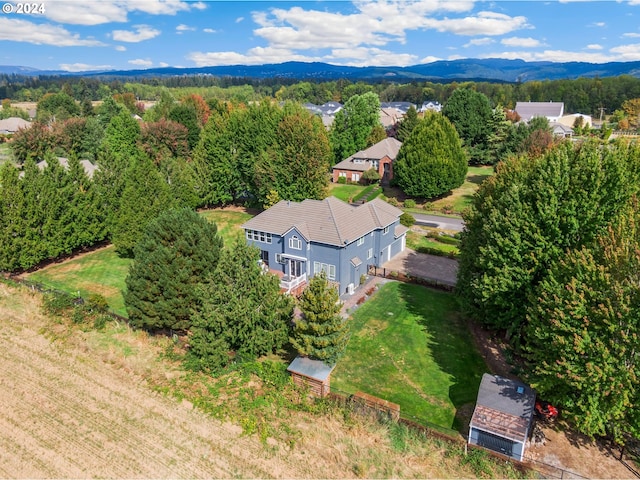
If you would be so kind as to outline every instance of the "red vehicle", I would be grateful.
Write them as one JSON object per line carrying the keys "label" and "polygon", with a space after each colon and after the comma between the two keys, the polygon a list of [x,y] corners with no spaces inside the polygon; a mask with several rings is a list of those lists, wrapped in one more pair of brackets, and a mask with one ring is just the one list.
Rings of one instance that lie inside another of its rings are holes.
{"label": "red vehicle", "polygon": [[559,413],[557,408],[548,402],[536,399],[535,406],[535,411],[536,415],[542,418],[549,420],[553,420],[557,418]]}

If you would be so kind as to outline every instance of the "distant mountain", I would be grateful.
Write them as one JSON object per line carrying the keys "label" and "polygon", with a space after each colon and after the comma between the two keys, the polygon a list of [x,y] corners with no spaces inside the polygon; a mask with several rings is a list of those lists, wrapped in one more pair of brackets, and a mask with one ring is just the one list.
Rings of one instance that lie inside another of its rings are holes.
{"label": "distant mountain", "polygon": [[640,62],[614,62],[599,64],[580,62],[526,62],[522,60],[488,59],[463,59],[448,61],[438,61],[426,64],[403,67],[359,67],[339,66],[323,63],[286,62],[280,64],[219,66],[190,68],[156,68],[144,70],[104,71],[75,72],[45,71],[24,67],[0,67],[0,73],[13,73],[25,75],[55,75],[115,77],[150,77],[204,75],[257,78],[284,78],[298,80],[332,80],[343,78],[355,81],[393,80],[402,81],[413,80],[440,81],[469,80],[513,82],[520,81],[570,79],[582,77],[611,77],[625,74],[640,77]]}
{"label": "distant mountain", "polygon": [[0,74],[8,74],[31,75],[39,75],[40,70],[34,68],[23,66],[4,66],[0,65]]}

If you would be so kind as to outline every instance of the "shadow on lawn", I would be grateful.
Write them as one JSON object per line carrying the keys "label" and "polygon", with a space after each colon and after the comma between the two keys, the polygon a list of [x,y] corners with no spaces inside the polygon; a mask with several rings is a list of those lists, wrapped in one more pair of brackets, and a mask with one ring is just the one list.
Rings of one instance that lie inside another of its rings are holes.
{"label": "shadow on lawn", "polygon": [[451,428],[464,433],[470,417],[473,410],[469,405],[475,403],[482,375],[488,370],[482,358],[475,348],[470,333],[459,312],[457,302],[452,294],[433,290],[437,296],[442,296],[438,305],[426,305],[415,297],[415,287],[407,284],[401,284],[400,293],[406,302],[408,311],[419,318],[419,322],[427,335],[426,339],[433,358],[443,372],[449,375],[452,380],[452,384],[449,389],[449,399],[458,412],[455,417]]}

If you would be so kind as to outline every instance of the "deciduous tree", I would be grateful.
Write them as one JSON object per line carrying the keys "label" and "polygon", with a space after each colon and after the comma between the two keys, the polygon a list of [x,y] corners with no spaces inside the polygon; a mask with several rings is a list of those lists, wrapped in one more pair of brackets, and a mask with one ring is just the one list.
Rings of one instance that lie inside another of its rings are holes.
{"label": "deciduous tree", "polygon": [[353,95],[346,102],[341,110],[336,113],[330,132],[330,141],[334,157],[334,164],[367,147],[367,142],[374,128],[380,124],[380,102],[376,93],[368,92],[361,95]]}

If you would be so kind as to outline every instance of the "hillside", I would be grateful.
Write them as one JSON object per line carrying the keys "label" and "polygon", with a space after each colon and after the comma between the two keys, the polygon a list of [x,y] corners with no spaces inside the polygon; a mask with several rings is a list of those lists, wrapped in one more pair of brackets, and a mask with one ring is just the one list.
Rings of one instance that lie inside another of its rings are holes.
{"label": "hillside", "polygon": [[268,78],[281,78],[303,80],[327,80],[343,78],[355,81],[361,80],[365,81],[384,80],[392,81],[423,80],[429,81],[482,80],[508,82],[540,80],[573,79],[583,77],[610,77],[622,75],[640,76],[640,62],[612,62],[599,64],[583,62],[528,62],[521,60],[509,60],[497,59],[463,59],[447,61],[438,61],[425,64],[402,67],[397,66],[379,67],[362,67],[340,66],[323,63],[288,62],[277,64],[216,66],[192,68],[181,68],[171,67],[140,70],[70,72],[37,70],[29,67],[0,66],[0,73],[32,76],[49,75],[62,75],[92,77],[124,77],[129,78],[195,75],[208,75],[225,77]]}

